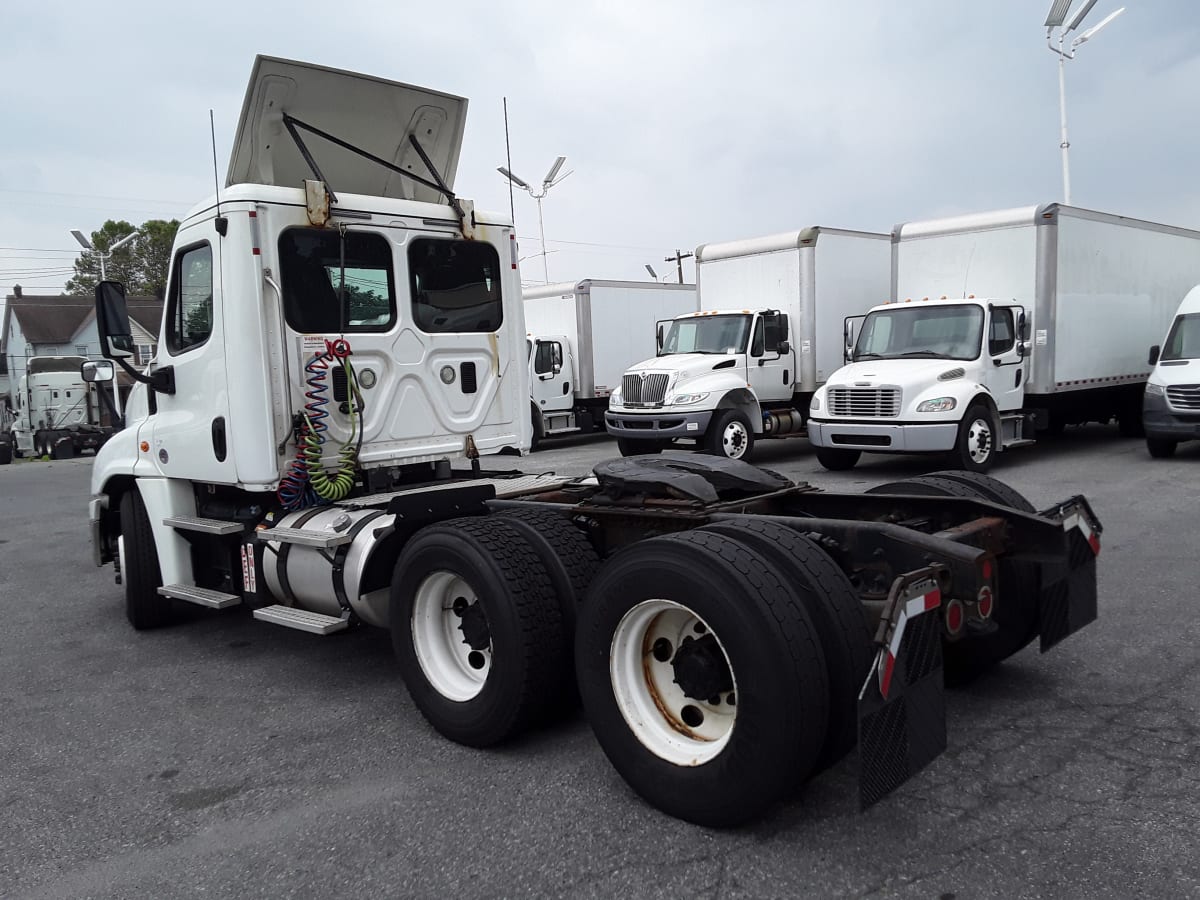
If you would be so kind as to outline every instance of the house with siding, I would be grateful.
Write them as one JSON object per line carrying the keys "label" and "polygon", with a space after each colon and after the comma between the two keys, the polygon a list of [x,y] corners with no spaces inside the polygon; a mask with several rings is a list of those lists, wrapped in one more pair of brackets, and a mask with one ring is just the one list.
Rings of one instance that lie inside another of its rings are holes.
{"label": "house with siding", "polygon": [[[78,356],[97,359],[102,357],[92,298],[84,296],[52,295],[26,295],[19,286],[7,297],[0,334],[0,351],[8,377],[7,389],[0,393],[0,398],[11,398],[25,372],[28,359],[34,356]],[[164,302],[154,297],[128,297],[127,304],[137,351],[133,363],[139,367],[146,365],[155,355]],[[122,397],[122,408],[132,382],[118,367],[118,388]]]}

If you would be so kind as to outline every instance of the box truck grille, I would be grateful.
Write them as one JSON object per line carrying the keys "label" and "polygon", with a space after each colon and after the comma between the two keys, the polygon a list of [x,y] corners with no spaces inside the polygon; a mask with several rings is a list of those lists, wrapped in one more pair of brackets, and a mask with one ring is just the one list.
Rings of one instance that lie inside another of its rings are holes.
{"label": "box truck grille", "polygon": [[622,389],[624,405],[652,405],[661,404],[665,397],[669,379],[669,375],[664,373],[651,373],[644,375],[632,374],[623,376]]}
{"label": "box truck grille", "polygon": [[1200,411],[1200,384],[1194,385],[1179,385],[1168,387],[1166,393],[1171,406],[1176,409],[1193,411]]}
{"label": "box truck grille", "polygon": [[832,415],[841,416],[869,418],[878,417],[898,417],[900,408],[900,390],[896,388],[850,388],[838,387],[828,390],[829,411]]}

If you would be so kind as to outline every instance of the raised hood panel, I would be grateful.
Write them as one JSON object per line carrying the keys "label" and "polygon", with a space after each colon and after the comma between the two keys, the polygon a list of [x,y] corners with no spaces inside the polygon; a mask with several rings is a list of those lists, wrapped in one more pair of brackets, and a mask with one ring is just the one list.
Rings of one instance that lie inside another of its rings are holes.
{"label": "raised hood panel", "polygon": [[[305,179],[315,178],[283,123],[282,112],[426,179],[434,181],[407,136],[414,133],[449,188],[453,187],[465,123],[467,99],[357,73],[259,55],[255,60],[233,145],[226,185],[245,183],[300,187]],[[333,191],[443,203],[445,198],[434,191],[302,129],[298,132]]]}

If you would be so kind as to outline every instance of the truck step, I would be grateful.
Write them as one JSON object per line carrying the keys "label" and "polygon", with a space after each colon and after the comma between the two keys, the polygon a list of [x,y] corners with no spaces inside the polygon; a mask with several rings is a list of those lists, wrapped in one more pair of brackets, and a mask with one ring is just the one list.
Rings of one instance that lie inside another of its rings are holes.
{"label": "truck step", "polygon": [[240,596],[194,586],[178,584],[161,586],[157,592],[163,596],[182,600],[213,609],[222,609],[241,604]]}
{"label": "truck step", "polygon": [[1032,439],[1018,439],[1016,440],[1005,441],[1003,444],[1003,449],[1006,450],[1026,446],[1034,445],[1036,441]]}
{"label": "truck step", "polygon": [[322,636],[344,630],[349,626],[348,618],[339,618],[305,610],[281,605],[274,605],[253,610],[254,618],[271,623]]}
{"label": "truck step", "polygon": [[328,549],[350,542],[352,536],[349,530],[342,532],[311,531],[302,529],[278,527],[257,532],[257,538],[261,541],[272,541],[322,549]]}
{"label": "truck step", "polygon": [[242,532],[244,527],[238,522],[189,516],[172,516],[164,519],[162,524],[181,530],[200,532],[216,535],[227,535]]}

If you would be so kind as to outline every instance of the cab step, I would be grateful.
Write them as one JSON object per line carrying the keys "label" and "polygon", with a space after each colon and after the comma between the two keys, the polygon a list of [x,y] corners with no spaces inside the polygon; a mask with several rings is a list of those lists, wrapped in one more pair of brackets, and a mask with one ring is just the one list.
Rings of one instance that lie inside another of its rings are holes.
{"label": "cab step", "polygon": [[172,584],[158,588],[158,593],[163,596],[182,600],[202,606],[214,609],[222,609],[238,605],[243,601],[240,596],[194,586],[178,584]]}
{"label": "cab step", "polygon": [[273,605],[253,610],[253,617],[259,620],[322,636],[344,630],[348,627],[349,622],[348,618],[335,617],[302,609],[280,605]]}
{"label": "cab step", "polygon": [[349,530],[342,532],[311,531],[302,529],[282,527],[278,527],[257,532],[257,538],[261,541],[274,541],[280,543],[297,545],[322,549],[328,549],[348,543],[352,540],[352,535]]}
{"label": "cab step", "polygon": [[1034,445],[1036,441],[1032,439],[1018,439],[1004,442],[1002,449],[1006,450],[1021,447]]}
{"label": "cab step", "polygon": [[242,523],[231,521],[188,516],[172,516],[164,519],[163,524],[178,530],[192,531],[215,535],[227,535],[239,533],[243,531]]}

